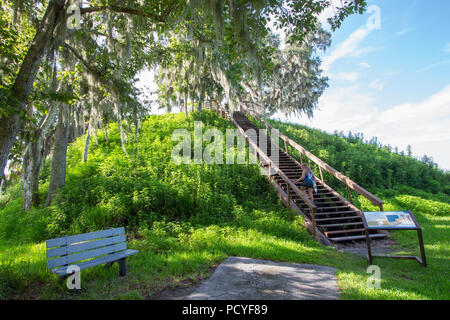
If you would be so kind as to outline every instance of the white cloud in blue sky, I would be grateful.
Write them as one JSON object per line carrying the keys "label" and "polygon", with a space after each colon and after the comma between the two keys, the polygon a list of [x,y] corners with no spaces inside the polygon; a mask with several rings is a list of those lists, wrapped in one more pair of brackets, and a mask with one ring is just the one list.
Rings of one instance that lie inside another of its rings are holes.
{"label": "white cloud in blue sky", "polygon": [[356,72],[341,72],[337,74],[336,73],[336,78],[342,80],[353,82],[357,81],[359,77],[359,74]]}
{"label": "white cloud in blue sky", "polygon": [[359,67],[364,68],[370,68],[370,64],[366,63],[368,62],[363,61],[359,63]]}
{"label": "white cloud in blue sky", "polygon": [[396,32],[396,35],[399,36],[405,35],[413,30],[409,29],[411,28],[407,28]]}
{"label": "white cloud in blue sky", "polygon": [[361,27],[355,31],[350,34],[348,38],[339,45],[328,55],[323,58],[322,65],[322,69],[326,72],[330,69],[332,64],[333,64],[340,59],[352,57],[356,57],[367,52],[366,48],[360,49],[360,42],[366,38],[370,33],[372,31],[365,27]]}
{"label": "white cloud in blue sky", "polygon": [[381,91],[384,89],[385,85],[380,79],[375,79],[369,83],[368,87],[376,90]]}
{"label": "white cloud in blue sky", "polygon": [[445,46],[444,51],[445,52],[449,54],[450,54],[450,42]]}

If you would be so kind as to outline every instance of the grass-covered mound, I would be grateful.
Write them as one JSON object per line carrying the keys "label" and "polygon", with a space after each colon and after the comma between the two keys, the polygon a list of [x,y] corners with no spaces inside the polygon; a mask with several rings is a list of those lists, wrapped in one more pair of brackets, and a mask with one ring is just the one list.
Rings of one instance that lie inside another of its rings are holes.
{"label": "grass-covered mound", "polygon": [[[130,135],[127,145],[128,157],[122,152],[118,129],[114,126],[98,132],[98,146],[92,143],[87,164],[81,163],[83,136],[71,145],[69,150],[67,183],[50,208],[39,208],[23,212],[20,185],[13,186],[6,194],[1,196],[0,213],[0,298],[119,298],[138,299],[152,297],[164,288],[190,285],[209,275],[212,267],[230,255],[300,263],[312,263],[337,267],[342,299],[449,299],[448,260],[450,219],[448,213],[448,202],[422,190],[388,190],[377,194],[386,201],[386,210],[412,209],[423,228],[425,245],[429,266],[425,269],[413,261],[399,261],[384,259],[375,259],[382,272],[381,290],[367,289],[367,261],[349,254],[337,253],[333,249],[320,246],[303,228],[301,219],[283,207],[269,184],[254,165],[177,165],[171,162],[171,149],[178,141],[171,141],[172,130],[184,128],[192,131],[194,115],[187,120],[183,114],[150,116],[143,124],[137,140]],[[130,240],[130,246],[141,251],[128,259],[129,272],[125,278],[119,278],[117,264],[110,269],[95,267],[83,271],[81,284],[84,291],[78,296],[71,296],[61,281],[46,270],[45,239],[57,236],[98,230],[125,224]],[[394,238],[401,244],[396,250],[418,254],[416,235],[410,232],[396,233]],[[231,127],[229,121],[221,119],[214,113],[205,112],[202,116],[204,128],[215,127],[222,131]],[[47,162],[42,173],[41,196],[45,200],[49,169]],[[357,198],[363,210],[375,209],[366,200]]]}
{"label": "grass-covered mound", "polygon": [[[150,116],[141,126],[138,140],[132,135],[126,147],[128,156],[124,154],[121,146],[119,133],[116,125],[109,126],[107,130],[100,130],[97,134],[97,145],[92,142],[87,163],[81,163],[85,137],[81,137],[69,146],[66,186],[62,188],[50,209],[39,208],[27,213],[19,213],[23,204],[21,199],[20,190],[12,190],[14,200],[10,201],[0,217],[0,237],[5,240],[42,240],[57,236],[80,233],[124,225],[133,230],[150,226],[156,221],[171,220],[191,222],[195,224],[211,224],[231,221],[239,211],[239,205],[253,197],[264,195],[271,197],[270,188],[259,173],[257,165],[216,165],[174,164],[171,158],[172,149],[180,140],[171,141],[172,133],[175,129],[193,130],[194,120],[191,116],[187,121],[183,114]],[[205,112],[202,117],[203,130],[214,127],[224,131],[231,126],[229,122],[211,113]],[[41,178],[41,196],[44,203],[50,171],[50,163],[46,163]]]}

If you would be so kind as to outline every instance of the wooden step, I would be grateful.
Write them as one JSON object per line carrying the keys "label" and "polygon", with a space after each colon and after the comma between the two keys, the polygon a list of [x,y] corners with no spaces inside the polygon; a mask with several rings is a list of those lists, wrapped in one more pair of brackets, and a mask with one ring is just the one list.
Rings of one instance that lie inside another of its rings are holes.
{"label": "wooden step", "polygon": [[340,198],[336,195],[327,196],[319,197],[321,195],[326,195],[324,194],[320,194],[316,193],[315,195],[314,193],[314,198],[321,199],[329,199]]}
{"label": "wooden step", "polygon": [[315,219],[316,223],[322,222],[322,221],[345,220],[361,219],[362,222],[362,218],[358,215],[359,216],[351,216],[341,217],[327,218],[323,218]]}
{"label": "wooden step", "polygon": [[343,205],[345,206],[339,206],[325,207],[321,207],[317,209],[338,209],[343,208],[341,209],[348,208],[350,207],[347,205]]}
{"label": "wooden step", "polygon": [[363,228],[361,229],[347,229],[331,231],[324,232],[324,234],[328,237],[329,235],[340,234],[360,232],[364,232],[366,230]]}
{"label": "wooden step", "polygon": [[[359,236],[350,236],[342,237],[328,238],[329,240],[337,242],[344,241],[364,240],[365,240],[366,236],[365,235],[361,235]],[[378,233],[379,234],[371,234],[368,236],[372,239],[377,238],[383,238],[387,235]]]}
{"label": "wooden step", "polygon": [[363,225],[363,222],[353,222],[351,223],[346,223],[328,224],[318,224],[320,227],[327,228],[341,227],[345,226],[356,225]]}
{"label": "wooden step", "polygon": [[340,204],[344,204],[345,202],[341,200],[337,201],[327,201],[327,199],[323,199],[326,201],[318,201],[321,199],[317,199],[316,201],[315,199],[315,204],[318,205],[327,205]]}
{"label": "wooden step", "polygon": [[[323,206],[320,205],[323,204],[327,204],[314,201],[314,203],[317,207],[317,211],[321,213],[325,213],[329,212],[334,213],[334,212],[338,212],[340,211],[323,211],[326,209],[337,210],[341,209],[340,212],[341,212],[356,211],[354,210],[349,210],[352,209],[348,206],[350,205],[336,206],[329,207]],[[298,200],[301,199],[297,197],[293,200]],[[307,206],[306,204],[302,203],[301,205]],[[348,210],[345,210],[346,209]]]}
{"label": "wooden step", "polygon": [[[337,200],[332,197],[320,197],[314,196],[316,197],[313,197],[316,204],[342,204],[346,202],[343,200]],[[294,196],[298,197],[296,192],[292,190],[291,193],[292,196]],[[333,200],[332,199],[336,201],[330,201],[328,200]],[[340,198],[336,197],[334,198],[338,198],[338,199]],[[285,189],[284,191],[286,191]]]}
{"label": "wooden step", "polygon": [[345,203],[344,200],[340,200],[340,199],[336,197],[337,199],[329,197],[325,198],[314,197],[314,202],[320,204],[326,204],[341,203]]}
{"label": "wooden step", "polygon": [[354,211],[344,211],[340,212],[331,212],[327,213],[319,212],[316,213],[316,216],[321,215],[332,215],[345,214],[349,214],[353,213],[355,214],[358,212]]}

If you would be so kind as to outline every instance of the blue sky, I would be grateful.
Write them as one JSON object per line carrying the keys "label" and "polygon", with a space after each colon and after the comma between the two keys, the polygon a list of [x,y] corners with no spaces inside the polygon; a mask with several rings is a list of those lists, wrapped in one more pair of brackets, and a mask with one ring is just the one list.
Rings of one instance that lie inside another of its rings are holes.
{"label": "blue sky", "polygon": [[[367,21],[371,22],[375,11],[367,12],[363,15],[355,15],[347,19],[339,30],[332,33],[332,46],[322,55],[322,67],[329,78],[329,87],[319,101],[319,109],[312,120],[279,117],[280,119],[304,124],[330,132],[337,130],[362,132],[367,139],[376,135],[381,143],[399,147],[400,150],[406,150],[407,144],[411,145],[415,156],[422,157],[424,153],[432,157],[442,169],[450,169],[450,0],[381,0],[368,2],[369,8],[373,5],[379,7],[380,19],[380,28],[373,28]],[[320,17],[323,22],[332,12],[331,8]]]}

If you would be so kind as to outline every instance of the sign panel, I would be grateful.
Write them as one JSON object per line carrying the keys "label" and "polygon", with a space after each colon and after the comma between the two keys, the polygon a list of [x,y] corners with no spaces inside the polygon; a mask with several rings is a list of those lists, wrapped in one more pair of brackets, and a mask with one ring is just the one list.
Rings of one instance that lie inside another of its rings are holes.
{"label": "sign panel", "polygon": [[406,211],[391,211],[389,212],[363,212],[368,228],[417,228],[413,218],[410,212]]}

